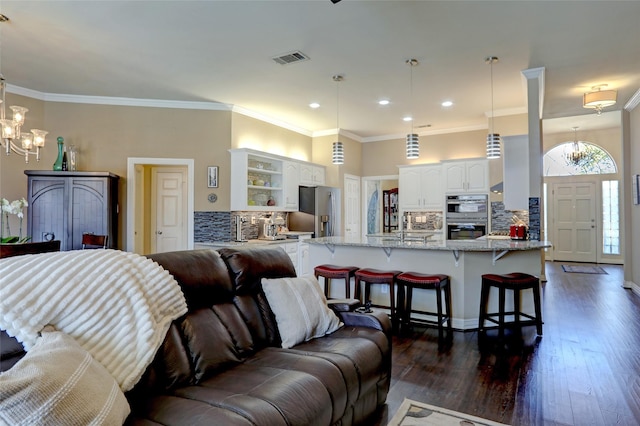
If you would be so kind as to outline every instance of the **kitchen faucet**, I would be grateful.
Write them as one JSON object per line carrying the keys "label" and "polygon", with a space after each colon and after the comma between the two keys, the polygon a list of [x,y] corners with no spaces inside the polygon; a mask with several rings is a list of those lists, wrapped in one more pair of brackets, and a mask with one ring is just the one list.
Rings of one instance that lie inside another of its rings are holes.
{"label": "kitchen faucet", "polygon": [[245,217],[237,215],[235,219],[236,230],[235,231],[235,240],[238,241],[244,241],[243,239],[242,228],[242,224],[246,222],[247,219]]}

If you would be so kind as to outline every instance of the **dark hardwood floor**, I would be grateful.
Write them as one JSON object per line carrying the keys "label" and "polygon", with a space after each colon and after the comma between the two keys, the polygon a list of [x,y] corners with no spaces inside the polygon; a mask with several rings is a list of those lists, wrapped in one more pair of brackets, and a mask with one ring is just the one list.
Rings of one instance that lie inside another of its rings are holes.
{"label": "dark hardwood floor", "polygon": [[547,282],[543,287],[543,337],[536,337],[535,326],[524,327],[521,334],[513,333],[502,346],[490,335],[481,351],[475,331],[455,332],[450,346],[438,350],[436,329],[415,328],[411,337],[394,337],[392,379],[386,406],[373,425],[385,426],[406,398],[513,425],[640,425],[640,296],[622,288],[623,275],[621,266],[601,265],[609,274],[564,273],[560,263],[546,262]]}

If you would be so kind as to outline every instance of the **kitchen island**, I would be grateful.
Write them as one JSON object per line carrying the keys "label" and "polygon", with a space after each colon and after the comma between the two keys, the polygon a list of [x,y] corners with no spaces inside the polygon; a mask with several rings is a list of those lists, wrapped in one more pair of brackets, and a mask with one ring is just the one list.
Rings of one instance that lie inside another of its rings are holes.
{"label": "kitchen island", "polygon": [[[522,272],[537,276],[545,281],[544,273],[543,250],[552,246],[548,241],[515,241],[507,239],[460,240],[431,241],[427,239],[401,239],[400,237],[379,235],[364,237],[327,237],[308,240],[311,271],[317,265],[326,263],[389,270],[411,271],[424,273],[449,275],[452,293],[452,322],[455,329],[464,330],[477,329],[481,283],[481,275],[489,273],[501,274],[513,272]],[[413,307],[418,309],[435,312],[435,302],[434,291],[414,291]],[[385,286],[373,286],[371,297],[374,304],[388,305],[388,294],[383,293]],[[524,312],[533,312],[533,300],[530,292],[523,292],[522,305]],[[333,297],[343,297],[344,285],[336,281],[332,286],[330,294]],[[497,294],[490,295],[490,311],[497,310]],[[507,309],[512,308],[512,298],[507,295]]]}

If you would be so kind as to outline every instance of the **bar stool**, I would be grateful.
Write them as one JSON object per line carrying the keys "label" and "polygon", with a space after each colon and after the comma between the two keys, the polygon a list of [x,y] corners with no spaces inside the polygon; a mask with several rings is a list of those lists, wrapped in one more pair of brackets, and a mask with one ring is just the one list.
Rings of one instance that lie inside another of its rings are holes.
{"label": "bar stool", "polygon": [[[399,289],[399,306],[404,304],[403,314],[402,327],[409,329],[411,321],[428,325],[436,325],[438,329],[438,338],[439,346],[442,346],[444,339],[444,323],[447,322],[447,332],[448,338],[452,338],[451,301],[451,293],[449,276],[441,274],[425,274],[414,272],[404,272],[397,277],[397,281]],[[412,307],[412,296],[414,288],[422,290],[436,290],[436,300],[437,312],[433,312],[417,310]],[[435,321],[415,318],[411,318],[412,313],[436,317]],[[444,294],[444,309],[443,311],[442,297]],[[406,290],[406,304],[403,296]]]}
{"label": "bar stool", "polygon": [[[478,333],[479,339],[486,330],[484,323],[488,321],[498,325],[500,339],[504,336],[504,329],[512,325],[518,327],[536,324],[537,335],[542,335],[542,324],[540,287],[539,278],[528,274],[516,272],[502,275],[492,274],[486,274],[482,275],[482,282]],[[535,315],[528,314],[521,311],[521,291],[531,289],[533,293]],[[491,286],[497,288],[499,293],[499,312],[495,313],[488,313],[487,308]],[[512,290],[514,304],[513,311],[505,312],[505,296],[506,290]],[[506,322],[504,317],[508,315],[514,315],[513,321]],[[521,317],[529,319],[521,322]],[[498,317],[497,321],[494,317]]]}
{"label": "bar stool", "polygon": [[370,304],[374,307],[385,308],[389,308],[393,331],[397,333],[399,326],[399,321],[395,295],[395,288],[396,278],[402,271],[392,270],[391,271],[368,268],[363,268],[355,272],[355,276],[354,297],[360,298],[360,283],[364,282],[364,303],[370,302],[370,295],[371,285],[378,284],[386,284],[389,288],[389,306]]}
{"label": "bar stool", "polygon": [[326,264],[319,265],[314,268],[314,273],[317,280],[320,276],[324,278],[324,289],[325,297],[329,299],[329,292],[331,279],[345,279],[345,297],[350,299],[350,284],[351,278],[355,276],[355,272],[360,268],[353,266],[342,266]]}

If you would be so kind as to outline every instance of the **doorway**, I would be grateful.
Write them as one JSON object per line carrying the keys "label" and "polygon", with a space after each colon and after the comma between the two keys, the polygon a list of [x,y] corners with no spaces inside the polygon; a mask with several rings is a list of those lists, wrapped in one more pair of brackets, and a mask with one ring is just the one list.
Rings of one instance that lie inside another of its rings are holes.
{"label": "doorway", "polygon": [[[184,222],[186,229],[186,249],[192,249],[194,245],[194,159],[139,158],[128,158],[127,188],[126,241],[125,250],[141,254],[147,254],[162,249],[162,245],[156,244],[153,248],[151,242],[151,236],[157,226],[152,224],[152,213],[158,209],[152,205],[152,169],[180,170],[184,178],[182,184],[174,191],[174,196],[178,197],[175,192],[180,192],[179,200],[174,198],[174,202],[183,206]],[[178,183],[173,182],[169,187]]]}
{"label": "doorway", "polygon": [[[398,187],[398,175],[385,175],[381,176],[371,176],[362,178],[362,222],[361,232],[363,237],[364,235],[383,232],[383,219],[384,215],[383,198],[382,190]],[[398,197],[402,196],[398,193]]]}

